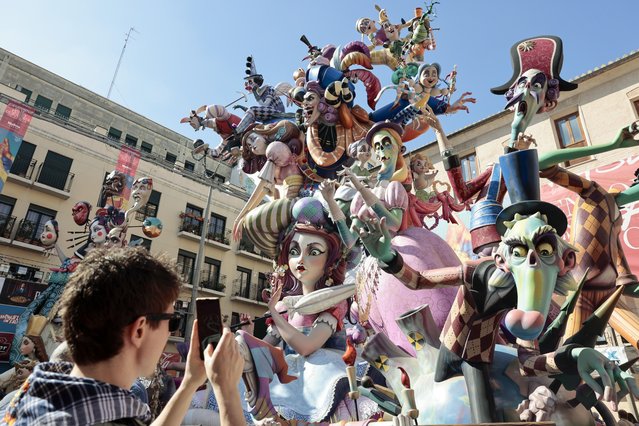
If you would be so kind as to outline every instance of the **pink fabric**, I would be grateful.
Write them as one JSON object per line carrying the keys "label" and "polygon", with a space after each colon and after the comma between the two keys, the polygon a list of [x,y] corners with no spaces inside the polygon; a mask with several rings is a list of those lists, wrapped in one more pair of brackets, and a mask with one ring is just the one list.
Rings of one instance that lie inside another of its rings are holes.
{"label": "pink fabric", "polygon": [[[387,209],[399,208],[405,211],[407,210],[409,205],[408,194],[400,182],[391,181],[386,188],[379,186],[375,187],[372,191],[380,200]],[[354,197],[351,206],[351,215],[356,217],[361,220],[376,218],[377,216],[365,203],[359,191]],[[393,231],[397,230],[391,229]]]}
{"label": "pink fabric", "polygon": [[[346,314],[348,307],[347,301],[342,301],[332,308],[328,310],[321,312],[317,314],[307,315],[303,315],[296,313],[291,317],[289,317],[289,323],[297,328],[307,327],[311,327],[320,314],[324,313],[328,313],[336,318],[338,323],[337,330],[341,330],[343,325],[343,320]],[[278,302],[278,304],[282,302]]]}

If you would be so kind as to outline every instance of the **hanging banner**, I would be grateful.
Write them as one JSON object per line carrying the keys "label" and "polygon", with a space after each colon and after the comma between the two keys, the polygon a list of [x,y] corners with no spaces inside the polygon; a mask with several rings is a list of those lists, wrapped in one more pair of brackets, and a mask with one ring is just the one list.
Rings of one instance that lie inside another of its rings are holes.
{"label": "hanging banner", "polygon": [[[634,155],[606,165],[602,165],[593,169],[578,174],[589,180],[596,182],[602,187],[612,193],[624,191],[632,185],[635,171],[639,168],[639,155]],[[619,240],[629,264],[631,270],[635,273],[639,272],[639,214],[639,204],[635,202],[626,205],[621,208],[621,212],[623,220]],[[542,178],[541,194],[543,200],[556,205],[562,209],[568,218],[569,227],[564,236],[567,240],[571,231],[570,226],[574,207],[578,199],[578,195]]]}
{"label": "hanging banner", "polygon": [[124,176],[123,188],[121,194],[107,197],[108,198],[101,198],[99,202],[100,207],[110,205],[121,210],[126,210],[128,200],[130,196],[132,186],[139,162],[140,158],[140,152],[128,146],[122,146],[120,150],[115,170]]}
{"label": "hanging banner", "polygon": [[1,193],[9,173],[32,118],[35,109],[15,101],[9,101],[3,115],[0,119],[0,158],[2,162],[2,166],[0,166],[0,193]]}

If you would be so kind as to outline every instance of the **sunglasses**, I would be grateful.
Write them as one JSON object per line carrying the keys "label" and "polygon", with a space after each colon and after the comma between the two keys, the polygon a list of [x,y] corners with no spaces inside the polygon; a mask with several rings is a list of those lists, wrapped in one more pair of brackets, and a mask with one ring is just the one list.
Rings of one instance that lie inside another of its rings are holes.
{"label": "sunglasses", "polygon": [[178,330],[180,326],[182,317],[183,319],[183,314],[179,312],[174,312],[172,313],[148,314],[140,315],[145,317],[148,321],[158,321],[167,320],[169,321],[168,326],[170,332],[174,332]]}

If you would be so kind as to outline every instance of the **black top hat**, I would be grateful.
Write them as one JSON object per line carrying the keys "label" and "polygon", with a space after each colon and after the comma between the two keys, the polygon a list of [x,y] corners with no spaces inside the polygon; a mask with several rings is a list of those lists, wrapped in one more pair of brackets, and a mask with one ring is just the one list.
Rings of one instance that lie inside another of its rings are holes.
{"label": "black top hat", "polygon": [[513,45],[510,50],[513,68],[513,74],[508,82],[498,87],[492,88],[491,92],[495,94],[505,94],[523,73],[531,69],[537,69],[543,72],[548,79],[555,79],[559,81],[559,89],[565,91],[570,91],[576,89],[579,85],[563,80],[559,75],[562,67],[563,59],[563,51],[562,40],[556,36],[539,36],[521,40]]}
{"label": "black top hat", "polygon": [[386,120],[387,121],[377,122],[370,128],[365,137],[367,144],[372,145],[372,138],[375,134],[381,130],[385,129],[389,129],[394,131],[398,133],[400,140],[403,133],[403,127],[396,123]]}
{"label": "black top hat", "polygon": [[254,60],[252,56],[248,56],[246,60],[246,69],[245,71],[246,75],[243,79],[248,79],[248,78],[260,76],[262,75],[257,72]]}
{"label": "black top hat", "polygon": [[516,213],[528,216],[539,212],[546,216],[548,223],[556,230],[558,235],[562,235],[567,229],[567,217],[560,208],[553,204],[540,200],[540,192],[539,169],[537,150],[530,149],[513,152],[500,157],[500,167],[512,204],[501,211],[498,215],[496,221],[497,230],[502,237],[508,229],[503,222],[513,220]]}

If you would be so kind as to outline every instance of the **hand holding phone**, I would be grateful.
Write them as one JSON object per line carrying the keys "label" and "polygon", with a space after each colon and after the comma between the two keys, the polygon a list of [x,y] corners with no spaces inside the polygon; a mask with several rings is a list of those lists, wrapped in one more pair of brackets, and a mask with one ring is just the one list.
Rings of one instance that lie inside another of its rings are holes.
{"label": "hand holding phone", "polygon": [[196,298],[196,307],[198,323],[198,331],[200,342],[200,356],[203,361],[204,358],[204,351],[209,344],[211,344],[215,347],[221,337],[223,329],[220,307],[219,298]]}

